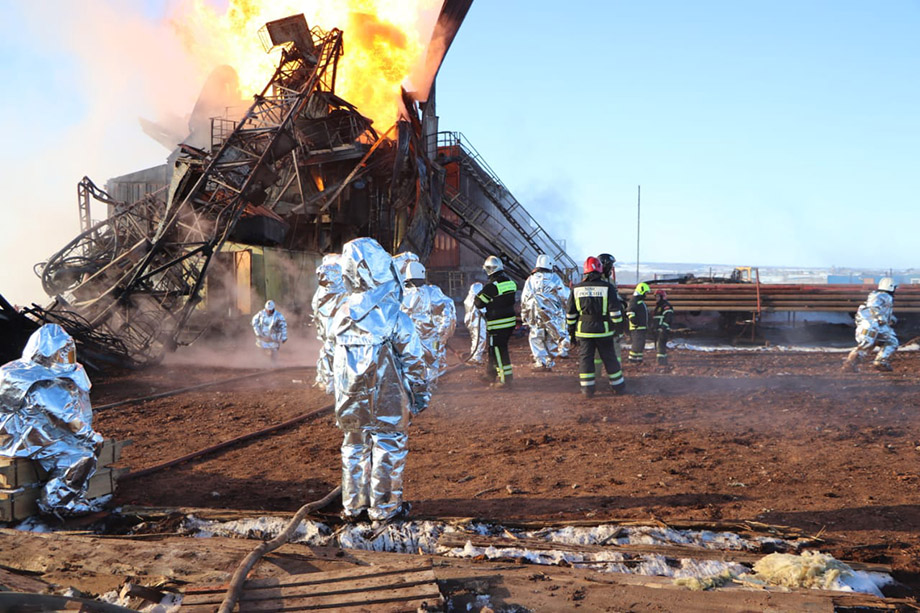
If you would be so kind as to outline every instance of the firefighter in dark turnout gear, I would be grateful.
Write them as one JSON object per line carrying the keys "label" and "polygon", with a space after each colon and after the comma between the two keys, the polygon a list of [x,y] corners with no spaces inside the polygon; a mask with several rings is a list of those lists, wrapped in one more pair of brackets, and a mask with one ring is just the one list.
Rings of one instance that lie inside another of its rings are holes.
{"label": "firefighter in dark turnout gear", "polygon": [[627,316],[629,321],[630,341],[629,362],[639,365],[643,363],[644,350],[649,320],[649,312],[644,298],[651,292],[647,283],[639,282],[635,288],[627,310]]}
{"label": "firefighter in dark turnout gear", "polygon": [[669,338],[674,310],[667,298],[667,294],[665,290],[657,290],[655,294],[657,301],[655,309],[653,313],[653,319],[656,329],[656,353],[657,365],[663,367],[668,367],[667,350],[667,342]]}
{"label": "firefighter in dark turnout gear", "polygon": [[574,286],[567,305],[567,323],[571,337],[579,347],[581,392],[587,397],[594,396],[596,379],[594,364],[595,350],[599,353],[607,372],[611,387],[617,393],[625,392],[625,382],[620,364],[613,346],[614,331],[623,325],[622,314],[614,287],[602,278],[602,267],[598,258],[588,257],[584,265],[585,280]]}
{"label": "firefighter in dark turnout gear", "polygon": [[[598,257],[602,267],[602,278],[611,284],[616,292],[616,298],[618,299],[621,312],[625,313],[627,309],[627,304],[618,293],[615,269],[614,265],[616,261],[615,257],[611,254],[607,253],[602,253]],[[623,337],[625,333],[623,330],[616,330],[614,336],[614,346],[618,360],[622,361],[619,339]],[[601,373],[602,361],[597,355],[595,358],[595,369],[598,377]]]}
{"label": "firefighter in dark turnout gear", "polygon": [[482,268],[489,277],[489,281],[474,299],[475,308],[485,308],[486,326],[488,341],[488,376],[502,385],[510,385],[513,375],[508,346],[508,342],[516,326],[515,297],[517,286],[504,272],[502,260],[495,255],[487,257]]}

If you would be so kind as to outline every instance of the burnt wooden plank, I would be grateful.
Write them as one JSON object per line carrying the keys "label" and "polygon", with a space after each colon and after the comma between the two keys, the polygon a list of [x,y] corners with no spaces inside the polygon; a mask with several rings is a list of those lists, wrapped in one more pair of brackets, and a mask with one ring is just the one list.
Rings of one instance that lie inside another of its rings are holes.
{"label": "burnt wooden plank", "polygon": [[[360,567],[338,571],[322,572],[252,580],[246,582],[240,601],[249,600],[255,601],[283,596],[318,595],[342,595],[358,592],[366,592],[397,587],[406,588],[428,584],[434,585],[436,580],[430,565],[425,567],[411,570],[397,567],[385,569]],[[216,586],[206,591],[186,589],[182,604],[218,604],[222,602],[227,586]]]}
{"label": "burnt wooden plank", "polygon": [[[261,588],[307,585],[316,585],[347,581],[373,579],[395,575],[431,571],[431,562],[421,562],[414,558],[408,558],[405,564],[393,564],[353,567],[343,570],[291,575],[247,580],[243,589],[251,590]],[[192,594],[223,593],[229,588],[228,584],[211,586],[188,586],[182,590],[185,594]]]}
{"label": "burnt wooden plank", "polygon": [[[405,567],[386,568],[362,567],[340,571],[323,572],[261,580],[251,589],[248,581],[237,605],[240,612],[294,611],[320,609],[329,609],[337,611],[415,611],[422,602],[441,605],[442,599],[433,570],[429,566],[407,571]],[[224,591],[212,591],[205,593],[187,591],[182,603],[181,612],[213,611],[223,600]]]}
{"label": "burnt wooden plank", "polygon": [[0,591],[6,591],[36,593],[52,592],[52,585],[26,574],[16,573],[0,567]]}

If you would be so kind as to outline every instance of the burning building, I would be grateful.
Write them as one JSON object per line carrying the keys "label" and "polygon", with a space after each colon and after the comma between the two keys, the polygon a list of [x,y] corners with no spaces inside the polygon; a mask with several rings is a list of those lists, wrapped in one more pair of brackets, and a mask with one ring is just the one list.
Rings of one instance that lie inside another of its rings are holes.
{"label": "burning building", "polygon": [[[382,130],[357,107],[335,93],[345,39],[342,30],[310,28],[303,14],[269,22],[259,33],[266,50],[281,54],[273,75],[244,111],[233,113],[242,102],[234,98],[236,72],[224,66],[213,73],[190,120],[189,133],[165,165],[109,180],[104,191],[86,177],[78,186],[81,234],[36,268],[45,290],[55,300],[47,308],[31,308],[24,314],[33,322],[60,322],[80,341],[84,358],[140,365],[159,359],[165,351],[192,342],[215,315],[249,314],[267,297],[283,296],[291,309],[307,304],[315,286],[312,272],[319,258],[357,236],[372,236],[393,253],[412,250],[428,265],[432,279],[452,296],[461,297],[487,254],[500,255],[513,276],[525,278],[539,253],[551,254],[565,274],[576,268],[562,247],[533,219],[460,133],[439,132],[433,92],[435,75],[472,1],[444,1],[426,54],[427,78],[415,92],[400,90],[396,123]],[[143,128],[164,144],[176,137],[150,121]],[[92,224],[92,205],[107,207],[107,219]]]}

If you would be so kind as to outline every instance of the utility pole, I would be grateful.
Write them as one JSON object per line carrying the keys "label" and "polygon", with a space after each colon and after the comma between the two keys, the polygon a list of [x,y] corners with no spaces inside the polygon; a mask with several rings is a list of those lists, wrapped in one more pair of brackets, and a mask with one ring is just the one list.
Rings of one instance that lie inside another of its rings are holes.
{"label": "utility pole", "polygon": [[637,188],[637,244],[636,267],[636,285],[640,282],[639,272],[640,260],[639,252],[640,244],[641,213],[641,184]]}

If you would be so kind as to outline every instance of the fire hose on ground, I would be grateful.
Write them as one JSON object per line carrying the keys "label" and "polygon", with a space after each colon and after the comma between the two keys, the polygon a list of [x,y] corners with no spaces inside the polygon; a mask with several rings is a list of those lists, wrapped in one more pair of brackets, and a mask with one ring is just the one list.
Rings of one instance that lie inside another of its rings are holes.
{"label": "fire hose on ground", "polygon": [[167,397],[222,384],[235,382],[268,374],[277,373],[293,370],[302,369],[316,369],[312,366],[292,366],[275,369],[265,370],[229,378],[208,382],[142,397],[124,400],[99,406],[92,408],[96,412],[130,404],[134,404]]}
{"label": "fire hose on ground", "polygon": [[[241,435],[237,437],[153,466],[126,474],[118,480],[125,480],[142,477],[224,449],[240,443],[263,437],[276,431],[282,430],[317,417],[334,409],[335,405],[331,404],[297,416],[285,421],[260,430]],[[157,398],[177,394],[194,389],[254,376],[270,372],[279,372],[279,370],[259,372],[240,377],[203,384],[155,395]],[[459,363],[446,369],[442,377],[467,365],[464,363]],[[143,401],[152,398],[141,398],[108,405],[104,407]]]}

